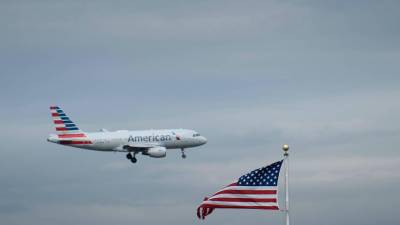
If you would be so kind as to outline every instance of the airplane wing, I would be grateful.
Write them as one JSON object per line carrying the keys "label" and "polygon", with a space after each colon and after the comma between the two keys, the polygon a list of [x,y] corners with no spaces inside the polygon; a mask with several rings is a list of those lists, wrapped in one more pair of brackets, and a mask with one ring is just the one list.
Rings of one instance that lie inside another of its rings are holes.
{"label": "airplane wing", "polygon": [[129,144],[121,146],[118,147],[114,149],[115,151],[130,152],[141,152],[149,149],[155,147],[160,147],[160,145],[149,143],[138,143],[136,144]]}

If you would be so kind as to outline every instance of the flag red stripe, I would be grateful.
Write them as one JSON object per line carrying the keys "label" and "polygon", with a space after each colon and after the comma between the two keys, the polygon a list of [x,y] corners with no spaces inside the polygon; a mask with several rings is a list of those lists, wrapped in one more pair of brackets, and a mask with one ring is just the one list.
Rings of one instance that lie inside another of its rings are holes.
{"label": "flag red stripe", "polygon": [[269,199],[263,198],[259,199],[251,198],[211,198],[207,201],[217,201],[234,202],[257,202],[272,203],[276,203],[277,201],[277,199],[275,198],[267,198]]}
{"label": "flag red stripe", "polygon": [[218,192],[213,195],[214,196],[218,195],[219,194],[277,194],[277,190],[225,190]]}
{"label": "flag red stripe", "polygon": [[54,117],[58,117],[60,115],[57,113],[52,113],[53,118]]}
{"label": "flag red stripe", "polygon": [[61,120],[54,120],[54,123],[57,124],[63,124],[65,123]]}
{"label": "flag red stripe", "polygon": [[67,131],[67,128],[63,127],[56,127],[56,131]]}
{"label": "flag red stripe", "polygon": [[86,137],[86,135],[82,133],[78,134],[59,134],[58,137],[61,138],[69,138],[82,137]]}
{"label": "flag red stripe", "polygon": [[272,210],[278,210],[280,209],[276,206],[234,206],[210,204],[203,204],[199,207],[208,208],[206,207],[213,208],[232,208],[249,209],[255,209]]}

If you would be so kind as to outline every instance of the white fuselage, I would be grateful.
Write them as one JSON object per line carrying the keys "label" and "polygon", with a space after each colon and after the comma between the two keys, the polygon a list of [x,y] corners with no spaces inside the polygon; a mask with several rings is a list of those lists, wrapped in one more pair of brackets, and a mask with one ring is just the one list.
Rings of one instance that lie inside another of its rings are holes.
{"label": "white fuselage", "polygon": [[104,151],[109,151],[130,152],[132,148],[141,149],[151,148],[155,146],[164,147],[167,149],[181,149],[199,146],[205,144],[208,140],[193,130],[181,129],[165,129],[161,130],[146,130],[130,131],[126,130],[93,132],[89,133],[86,131],[84,141],[87,141],[87,144],[74,144],[72,143],[81,141],[81,139],[72,138],[67,140],[61,139],[56,135],[51,135],[48,139],[48,141],[55,143],[91,150]]}

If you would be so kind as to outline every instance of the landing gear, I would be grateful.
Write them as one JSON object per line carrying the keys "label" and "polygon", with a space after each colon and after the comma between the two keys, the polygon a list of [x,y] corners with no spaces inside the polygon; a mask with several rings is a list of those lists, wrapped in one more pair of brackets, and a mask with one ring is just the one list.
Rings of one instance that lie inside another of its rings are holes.
{"label": "landing gear", "polygon": [[136,156],[135,158],[136,153],[135,152],[132,157],[132,154],[130,152],[126,155],[127,159],[129,159],[132,163],[136,163],[137,161]]}
{"label": "landing gear", "polygon": [[186,155],[184,151],[184,148],[181,148],[181,152],[182,154],[181,156],[184,160],[186,157]]}
{"label": "landing gear", "polygon": [[126,158],[130,160],[131,159],[133,158],[132,154],[130,153],[129,152],[126,156]]}

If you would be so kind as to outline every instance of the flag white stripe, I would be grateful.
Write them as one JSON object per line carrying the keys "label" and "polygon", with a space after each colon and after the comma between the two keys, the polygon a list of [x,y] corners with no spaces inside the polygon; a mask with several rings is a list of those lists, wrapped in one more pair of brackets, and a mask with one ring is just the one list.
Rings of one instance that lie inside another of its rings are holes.
{"label": "flag white stripe", "polygon": [[254,198],[261,199],[266,198],[268,199],[273,198],[277,198],[277,195],[275,194],[270,195],[258,194],[259,195],[250,194],[246,195],[246,194],[220,194],[213,196],[208,199],[219,198]]}
{"label": "flag white stripe", "polygon": [[224,188],[220,191],[229,190],[277,190],[277,187],[275,186],[229,186]]}
{"label": "flag white stripe", "polygon": [[211,204],[216,205],[233,206],[274,206],[278,207],[278,205],[277,203],[273,203],[257,202],[234,202],[216,201],[205,201],[201,204]]}

